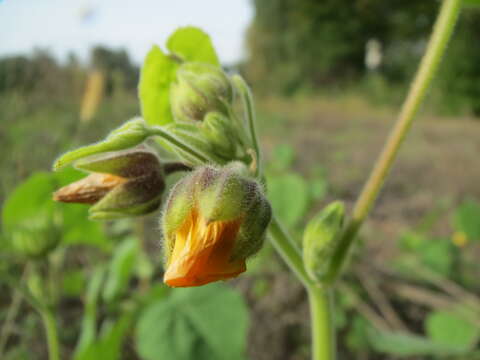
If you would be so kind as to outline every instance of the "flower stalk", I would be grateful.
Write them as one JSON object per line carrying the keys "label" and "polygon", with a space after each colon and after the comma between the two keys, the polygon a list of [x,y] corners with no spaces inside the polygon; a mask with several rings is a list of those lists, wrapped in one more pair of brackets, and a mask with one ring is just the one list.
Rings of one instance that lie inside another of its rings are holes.
{"label": "flower stalk", "polygon": [[462,5],[462,0],[444,0],[442,5],[426,50],[406,98],[393,128],[354,207],[351,220],[347,226],[338,249],[332,260],[332,265],[330,273],[330,278],[337,278],[347,257],[354,240],[359,230],[374,204],[383,185],[392,167],[401,146],[409,130],[433,80],[450,39],[453,33]]}

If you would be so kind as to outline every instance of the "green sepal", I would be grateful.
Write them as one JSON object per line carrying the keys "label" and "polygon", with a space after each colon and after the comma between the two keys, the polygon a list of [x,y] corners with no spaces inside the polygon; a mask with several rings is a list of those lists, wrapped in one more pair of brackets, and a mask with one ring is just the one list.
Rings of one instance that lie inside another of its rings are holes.
{"label": "green sepal", "polygon": [[222,171],[216,179],[206,188],[199,192],[198,197],[198,203],[200,214],[208,221],[224,221],[239,220],[243,215],[249,202],[248,186],[247,182],[242,178],[233,172],[229,171]]}
{"label": "green sepal", "polygon": [[154,171],[159,172],[163,175],[163,170],[157,156],[146,147],[141,147],[119,152],[114,152],[104,153],[78,160],[75,164],[75,168],[91,172],[111,174],[127,178],[132,178],[137,176],[141,176],[146,173]]}
{"label": "green sepal", "polygon": [[89,209],[89,218],[99,220],[116,219],[116,218],[137,216],[146,214],[154,211],[160,207],[161,199],[165,186],[163,176],[156,171],[152,171],[142,176],[132,179],[125,183],[117,186],[109,192],[100,200]]}
{"label": "green sepal", "polygon": [[[223,164],[228,160],[219,156],[214,151],[212,146],[203,135],[200,127],[194,123],[174,123],[166,126],[165,129],[181,141],[201,154],[212,162]],[[183,160],[192,165],[201,165],[203,162],[192,156],[188,153],[179,148],[172,145],[176,153]]]}
{"label": "green sepal", "polygon": [[201,126],[203,135],[213,146],[214,151],[220,155],[231,159],[235,157],[237,146],[236,135],[232,126],[232,120],[220,113],[216,112],[210,112],[205,117]]}
{"label": "green sepal", "polygon": [[161,221],[164,240],[164,256],[166,260],[173,250],[175,238],[174,234],[183,224],[193,209],[194,205],[195,175],[192,173],[182,179],[173,187],[167,200]]}
{"label": "green sepal", "polygon": [[325,281],[328,273],[333,255],[338,246],[341,233],[344,221],[345,213],[344,204],[339,201],[335,201],[319,212],[314,218],[310,220],[305,229],[303,237],[303,259],[305,268],[310,277],[314,280],[320,282]]}
{"label": "green sepal", "polygon": [[232,255],[232,260],[239,258],[247,258],[253,255],[259,251],[263,245],[265,238],[266,230],[271,220],[272,214],[272,210],[268,201],[258,187],[255,191],[256,195],[250,206],[245,213],[245,218],[240,228],[239,232]]}
{"label": "green sepal", "polygon": [[221,112],[228,115],[228,107],[233,103],[233,87],[227,75],[219,68],[205,63],[189,62],[181,65],[177,72],[177,81],[171,88],[170,96],[173,115],[176,121],[196,121],[201,122],[207,113],[213,111]]}
{"label": "green sepal", "polygon": [[77,160],[93,155],[101,153],[123,150],[133,147],[145,141],[150,134],[145,122],[142,118],[134,118],[111,132],[103,141],[90,145],[82,147],[64,154],[57,159],[53,165],[53,169],[57,170]]}

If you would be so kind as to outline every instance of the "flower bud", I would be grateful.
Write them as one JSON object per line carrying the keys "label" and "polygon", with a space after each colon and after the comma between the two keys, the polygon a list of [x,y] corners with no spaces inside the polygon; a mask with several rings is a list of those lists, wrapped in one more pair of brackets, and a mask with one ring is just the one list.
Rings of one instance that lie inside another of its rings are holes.
{"label": "flower bud", "polygon": [[164,280],[169,286],[176,287],[199,286],[215,281],[236,277],[246,270],[245,260],[260,249],[265,237],[265,231],[271,218],[271,208],[258,183],[240,174],[235,167],[225,167],[220,169],[204,165],[178,182],[173,189],[166,204],[162,220],[166,266]]}
{"label": "flower bud", "polygon": [[127,149],[138,145],[146,140],[150,134],[147,125],[143,119],[137,117],[127,122],[118,128],[114,130],[101,142],[86,146],[80,148],[69,152],[63,155],[55,161],[53,168],[57,170],[64,166],[65,166],[72,162],[85,157],[101,153],[116,151]]}
{"label": "flower bud", "polygon": [[208,112],[213,111],[227,112],[225,106],[233,101],[233,88],[228,76],[219,68],[208,64],[200,63],[191,62],[181,65],[177,72],[177,82],[172,85],[170,96],[173,115],[177,121],[202,121]]}
{"label": "flower bud", "polygon": [[344,203],[336,201],[326,207],[309,222],[305,230],[303,238],[303,259],[307,273],[316,281],[324,281],[329,271],[332,256],[338,246],[340,233],[342,229],[344,218]]}
{"label": "flower bud", "polygon": [[232,127],[232,122],[228,117],[218,112],[211,112],[206,115],[202,124],[202,133],[212,146],[216,153],[222,156],[230,159],[235,157],[237,141],[236,140],[237,135]]}
{"label": "flower bud", "polygon": [[145,147],[106,153],[88,157],[77,161],[74,167],[91,173],[89,176],[66,186],[54,193],[54,201],[94,204],[89,210],[90,218],[103,220],[147,214],[155,210],[160,206],[162,193],[165,187],[163,169],[157,156]]}

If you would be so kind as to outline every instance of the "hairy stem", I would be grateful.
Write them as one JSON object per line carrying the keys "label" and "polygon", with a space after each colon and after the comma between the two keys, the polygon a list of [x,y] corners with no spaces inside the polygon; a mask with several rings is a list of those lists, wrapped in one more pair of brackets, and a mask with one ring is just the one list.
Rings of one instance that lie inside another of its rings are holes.
{"label": "hairy stem", "polygon": [[313,286],[313,282],[307,274],[304,268],[302,257],[300,251],[294,242],[281,225],[278,220],[274,217],[270,223],[269,230],[271,240],[276,250],[302,283],[308,288],[309,286]]}
{"label": "hairy stem", "polygon": [[398,151],[408,132],[438,68],[454,29],[462,4],[462,0],[444,0],[443,2],[425,53],[422,59],[414,80],[394,126],[378,159],[354,207],[352,218],[345,231],[339,247],[332,260],[331,272],[329,277],[333,279],[337,277],[347,256],[353,242],[360,228],[372,207],[384,183],[397,155]]}
{"label": "hairy stem", "polygon": [[311,316],[312,356],[312,360],[336,360],[336,345],[333,321],[333,298],[332,289],[325,289],[318,286],[311,286],[308,290]]}

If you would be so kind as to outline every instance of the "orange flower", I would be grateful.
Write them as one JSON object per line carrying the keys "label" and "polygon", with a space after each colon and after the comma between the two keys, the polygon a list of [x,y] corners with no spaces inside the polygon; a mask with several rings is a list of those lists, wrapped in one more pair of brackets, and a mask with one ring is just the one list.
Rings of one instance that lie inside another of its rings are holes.
{"label": "orange flower", "polygon": [[211,282],[235,277],[246,270],[245,259],[231,260],[236,238],[242,221],[237,220],[231,221],[217,221],[209,222],[200,216],[197,210],[192,210],[184,223],[175,234],[175,243],[173,251],[167,264],[167,270],[164,276],[164,282],[173,287],[197,286],[206,284]]}
{"label": "orange flower", "polygon": [[164,280],[169,286],[176,287],[198,286],[220,280],[226,280],[237,276],[246,270],[246,259],[260,249],[263,243],[266,228],[270,220],[271,214],[270,205],[263,195],[260,185],[252,180],[241,176],[229,168],[219,169],[207,166],[198,169],[178,182],[170,194],[163,216],[162,224],[165,241],[166,268]]}

